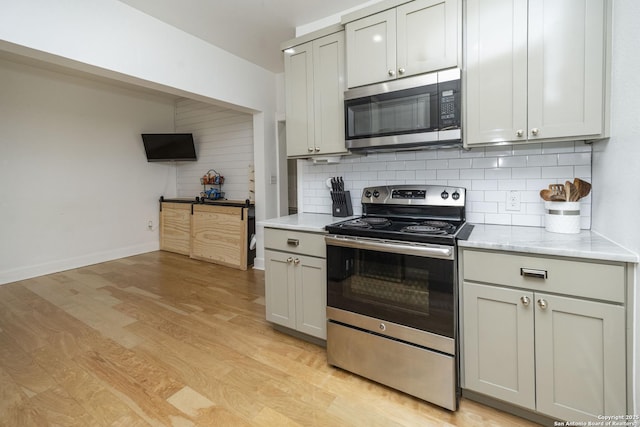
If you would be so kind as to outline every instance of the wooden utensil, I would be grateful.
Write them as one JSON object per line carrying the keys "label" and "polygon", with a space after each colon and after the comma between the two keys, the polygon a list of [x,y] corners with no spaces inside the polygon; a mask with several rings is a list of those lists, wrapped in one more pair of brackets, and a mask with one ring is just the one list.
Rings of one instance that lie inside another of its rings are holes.
{"label": "wooden utensil", "polygon": [[551,201],[552,191],[549,189],[542,189],[540,192],[540,196],[543,200],[547,201]]}
{"label": "wooden utensil", "polygon": [[578,201],[580,197],[579,194],[577,187],[571,182],[566,180],[565,185],[566,200],[570,202],[574,202]]}
{"label": "wooden utensil", "polygon": [[591,184],[585,181],[578,178],[574,178],[574,184],[577,190],[578,194],[579,195],[578,200],[583,198],[587,196],[590,192],[591,188]]}
{"label": "wooden utensil", "polygon": [[562,184],[550,184],[549,187],[552,193],[550,197],[551,202],[552,201],[566,201],[565,186]]}

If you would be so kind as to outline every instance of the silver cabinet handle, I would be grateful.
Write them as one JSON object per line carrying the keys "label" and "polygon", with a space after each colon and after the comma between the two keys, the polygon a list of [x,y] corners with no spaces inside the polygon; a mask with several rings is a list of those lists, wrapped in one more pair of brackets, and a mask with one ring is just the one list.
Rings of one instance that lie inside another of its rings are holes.
{"label": "silver cabinet handle", "polygon": [[315,152],[320,152],[320,148],[316,146],[315,148]]}
{"label": "silver cabinet handle", "polygon": [[522,296],[520,299],[521,302],[523,306],[529,306],[530,302],[530,298],[526,296]]}
{"label": "silver cabinet handle", "polygon": [[539,307],[543,310],[545,310],[548,306],[546,300],[542,299],[538,299],[537,304],[538,302]]}
{"label": "silver cabinet handle", "polygon": [[291,263],[293,262],[293,258],[292,257],[288,257],[286,261],[287,263]]}
{"label": "silver cabinet handle", "polygon": [[406,70],[403,68],[399,68],[398,71],[399,74],[402,75],[404,74]]}
{"label": "silver cabinet handle", "polygon": [[314,148],[308,148],[308,152],[313,152],[314,150]]}
{"label": "silver cabinet handle", "polygon": [[546,270],[541,270],[525,268],[521,268],[520,271],[521,276],[535,278],[541,279],[545,279],[549,276],[548,275]]}
{"label": "silver cabinet handle", "polygon": [[532,128],[531,131],[531,135],[536,136],[538,135],[539,131],[539,129],[537,128]]}
{"label": "silver cabinet handle", "polygon": [[392,70],[388,70],[388,75],[389,77],[393,77],[395,74],[396,73]]}
{"label": "silver cabinet handle", "polygon": [[287,240],[287,244],[293,246],[299,246],[299,239],[288,238]]}
{"label": "silver cabinet handle", "polygon": [[521,129],[520,129],[516,131],[516,136],[519,137],[523,137],[524,133],[525,132]]}
{"label": "silver cabinet handle", "polygon": [[297,265],[300,263],[300,260],[297,258],[295,258],[293,262],[296,266]]}

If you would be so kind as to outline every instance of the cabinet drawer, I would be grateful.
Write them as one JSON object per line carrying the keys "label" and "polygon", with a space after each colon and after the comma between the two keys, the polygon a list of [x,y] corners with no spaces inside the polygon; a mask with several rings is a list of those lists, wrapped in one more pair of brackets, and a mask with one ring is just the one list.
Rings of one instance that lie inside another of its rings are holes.
{"label": "cabinet drawer", "polygon": [[551,258],[471,250],[463,250],[463,277],[465,281],[472,281],[495,284],[528,289],[535,291],[542,291],[615,302],[624,303],[625,297],[625,270],[623,265],[606,264],[593,261],[578,261],[559,258]]}
{"label": "cabinet drawer", "polygon": [[303,232],[290,230],[280,229],[265,228],[265,248],[282,251],[292,252],[300,254],[304,254],[317,257],[326,258],[326,246],[324,240],[324,234]]}

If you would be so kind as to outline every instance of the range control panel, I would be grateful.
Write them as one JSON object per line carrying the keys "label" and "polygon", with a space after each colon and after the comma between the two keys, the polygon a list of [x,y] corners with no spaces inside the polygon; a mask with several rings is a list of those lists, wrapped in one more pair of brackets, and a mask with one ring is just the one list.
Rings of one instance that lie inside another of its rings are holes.
{"label": "range control panel", "polygon": [[466,189],[461,187],[456,187],[432,185],[397,185],[395,186],[386,186],[368,187],[363,189],[362,198],[362,204],[385,204],[408,205],[433,206],[444,206],[465,207]]}

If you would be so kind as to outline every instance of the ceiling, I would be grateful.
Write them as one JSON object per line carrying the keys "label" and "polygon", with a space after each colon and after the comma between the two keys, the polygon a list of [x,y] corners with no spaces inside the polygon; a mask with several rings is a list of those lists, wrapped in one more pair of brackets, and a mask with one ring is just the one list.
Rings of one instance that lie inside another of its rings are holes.
{"label": "ceiling", "polygon": [[271,71],[278,73],[283,71],[283,62],[279,44],[295,37],[295,28],[361,5],[376,2],[368,0],[181,0],[119,0],[145,13]]}

